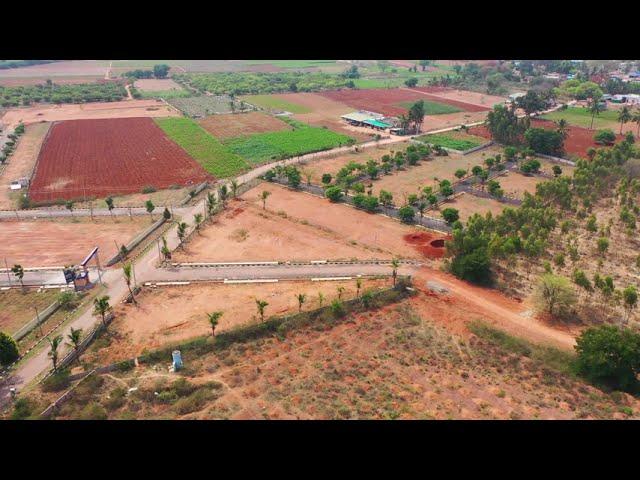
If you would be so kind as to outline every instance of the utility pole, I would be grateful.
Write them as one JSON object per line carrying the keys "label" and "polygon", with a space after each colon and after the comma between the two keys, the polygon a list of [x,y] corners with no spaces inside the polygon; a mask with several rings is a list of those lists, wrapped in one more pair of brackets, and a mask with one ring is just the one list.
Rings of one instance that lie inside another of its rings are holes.
{"label": "utility pole", "polygon": [[10,272],[6,258],[6,256],[4,259],[6,270],[7,275],[8,279],[9,287],[11,287],[11,279]]}

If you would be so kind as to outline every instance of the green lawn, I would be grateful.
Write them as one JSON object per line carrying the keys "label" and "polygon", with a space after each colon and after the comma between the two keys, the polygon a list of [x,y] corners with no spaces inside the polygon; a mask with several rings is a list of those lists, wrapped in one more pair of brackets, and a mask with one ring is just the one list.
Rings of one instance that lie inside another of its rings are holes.
{"label": "green lawn", "polygon": [[460,151],[465,151],[487,143],[486,139],[461,132],[446,132],[448,133],[424,135],[417,138],[418,140],[435,145]]}
{"label": "green lawn", "polygon": [[[453,106],[442,103],[424,100],[425,115],[435,115],[455,113],[463,111],[463,110]],[[415,102],[402,102],[397,105],[409,110]]]}
{"label": "green lawn", "polygon": [[266,109],[281,110],[297,114],[310,113],[312,110],[307,107],[297,104],[285,101],[271,95],[249,95],[251,96],[242,97],[243,100],[251,104],[253,104]]}
{"label": "green lawn", "polygon": [[[591,113],[589,113],[588,109],[583,107],[568,107],[567,109],[555,111],[541,116],[541,118],[556,121],[564,118],[569,124],[587,128],[591,127]],[[613,128],[619,124],[617,117],[618,117],[618,110],[605,110],[595,117],[593,125],[594,129]]]}
{"label": "green lawn", "polygon": [[339,146],[344,145],[352,139],[348,136],[339,134],[327,129],[318,127],[311,127],[301,123],[289,121],[296,128],[292,130],[265,133],[230,139],[224,142],[230,151],[245,158],[252,163],[260,163],[270,160],[275,160],[333,148]]}
{"label": "green lawn", "polygon": [[192,94],[185,90],[178,90],[152,91],[143,91],[138,89],[137,91],[141,96],[141,98],[148,99],[153,98],[155,99],[162,98],[166,99],[190,97]]}
{"label": "green lawn", "polygon": [[216,177],[221,178],[234,176],[248,168],[247,162],[240,156],[230,151],[215,138],[209,134],[194,121],[186,118],[156,118],[156,122],[170,138],[183,148],[189,155],[202,165],[205,170]]}

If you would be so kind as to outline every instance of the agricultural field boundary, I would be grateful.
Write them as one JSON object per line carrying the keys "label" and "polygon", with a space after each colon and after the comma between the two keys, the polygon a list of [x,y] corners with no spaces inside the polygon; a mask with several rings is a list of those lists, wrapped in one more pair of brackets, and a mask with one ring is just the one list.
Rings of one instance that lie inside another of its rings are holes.
{"label": "agricultural field boundary", "polygon": [[[374,259],[372,260],[356,260],[352,261],[328,260],[306,261],[272,261],[250,262],[200,262],[178,263],[171,263],[172,267],[177,268],[198,268],[251,267],[291,266],[308,266],[331,265],[390,265],[392,260]],[[396,260],[401,264],[418,266],[424,263],[416,260]]]}

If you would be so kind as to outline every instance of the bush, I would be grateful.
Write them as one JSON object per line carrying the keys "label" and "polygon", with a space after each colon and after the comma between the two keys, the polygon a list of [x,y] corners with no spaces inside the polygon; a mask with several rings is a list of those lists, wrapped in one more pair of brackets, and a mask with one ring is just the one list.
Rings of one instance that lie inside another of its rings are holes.
{"label": "bush", "polygon": [[10,336],[3,332],[0,332],[0,364],[4,366],[8,366],[14,362],[19,358],[19,353],[17,345],[14,339]]}
{"label": "bush", "polygon": [[75,292],[65,291],[67,292],[62,292],[58,295],[57,300],[61,308],[65,310],[71,310],[77,305],[78,301],[78,297]]}
{"label": "bush", "polygon": [[549,155],[561,155],[563,152],[563,147],[564,139],[561,133],[554,130],[548,130],[541,128],[530,128],[525,133],[525,139],[529,147],[536,152]]}
{"label": "bush", "polygon": [[144,186],[141,191],[141,193],[146,194],[148,194],[156,192],[156,188],[154,186],[150,186]]}
{"label": "bush", "polygon": [[345,308],[343,302],[337,299],[331,303],[331,311],[334,317],[337,318],[343,317],[346,313]]}
{"label": "bush", "polygon": [[322,175],[322,183],[326,185],[330,184],[332,180],[332,175],[328,173],[326,173]]}
{"label": "bush", "polygon": [[634,393],[638,391],[638,381],[637,376],[640,372],[640,335],[629,330],[607,325],[589,328],[582,333],[577,339],[575,348],[578,355],[576,366],[578,373],[595,382],[603,384],[615,389]]}
{"label": "bush", "polygon": [[536,287],[534,294],[534,300],[536,307],[552,316],[565,314],[568,310],[576,301],[575,293],[571,284],[570,280],[564,277],[547,273],[540,278]]}
{"label": "bush", "polygon": [[70,382],[69,377],[69,371],[66,369],[60,370],[56,373],[50,376],[42,382],[41,387],[44,392],[55,392],[60,391],[65,389],[69,386]]}
{"label": "bush", "polygon": [[599,144],[610,145],[614,143],[616,138],[615,134],[612,130],[608,129],[600,130],[594,135],[594,141]]}
{"label": "bush", "polygon": [[106,410],[99,403],[95,402],[91,402],[84,407],[79,414],[78,419],[83,420],[106,420],[108,417]]}
{"label": "bush", "polygon": [[14,404],[14,408],[10,418],[13,420],[22,420],[32,416],[35,412],[34,411],[35,405],[27,398],[18,398]]}
{"label": "bush", "polygon": [[442,216],[446,222],[450,225],[457,221],[459,218],[459,213],[457,209],[453,208],[446,208],[441,212]]}
{"label": "bush", "polygon": [[325,191],[325,196],[332,202],[339,202],[343,195],[341,188],[337,186],[332,186],[334,187],[328,187]]}
{"label": "bush", "polygon": [[180,415],[184,415],[202,409],[207,401],[211,396],[211,392],[206,388],[200,388],[190,395],[177,401],[174,406],[176,412]]}
{"label": "bush", "polygon": [[456,256],[452,261],[450,267],[452,273],[459,278],[475,283],[482,284],[489,283],[491,276],[491,265],[489,256],[487,252],[486,248],[479,248],[470,252]]}
{"label": "bush", "polygon": [[402,222],[407,223],[411,223],[414,219],[415,213],[414,209],[410,206],[406,205],[402,207],[397,211]]}

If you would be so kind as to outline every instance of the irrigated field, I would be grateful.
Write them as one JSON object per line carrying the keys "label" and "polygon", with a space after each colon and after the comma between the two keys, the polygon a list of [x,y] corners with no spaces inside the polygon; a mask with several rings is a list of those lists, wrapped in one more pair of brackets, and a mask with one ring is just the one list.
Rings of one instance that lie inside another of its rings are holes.
{"label": "irrigated field", "polygon": [[186,118],[168,118],[166,119],[156,119],[157,123],[166,134],[198,162],[208,172],[217,177],[224,178],[236,175],[247,168],[247,162],[238,155],[230,151],[194,121]]}
{"label": "irrigated field", "polygon": [[345,145],[351,140],[348,136],[336,133],[328,129],[317,127],[312,127],[296,122],[293,130],[264,133],[227,140],[225,144],[230,151],[248,160],[252,163],[260,163],[271,160],[276,160],[329,149]]}
{"label": "irrigated field", "polygon": [[444,133],[424,135],[417,138],[420,140],[435,145],[463,152],[487,143],[487,140],[481,137],[467,134],[461,131],[460,132],[453,131]]}
{"label": "irrigated field", "polygon": [[225,96],[216,96],[200,95],[202,96],[180,97],[167,98],[167,102],[182,112],[187,116],[193,118],[203,118],[212,114],[231,113],[230,103],[232,98]]}
{"label": "irrigated field", "polygon": [[308,113],[312,110],[311,109],[303,105],[294,102],[291,102],[281,96],[273,95],[252,95],[243,97],[243,100],[249,103],[268,110],[277,111],[286,111],[299,114]]}
{"label": "irrigated field", "polygon": [[146,217],[96,218],[93,222],[87,217],[80,218],[59,218],[54,220],[44,219],[25,221],[3,220],[0,224],[0,258],[6,258],[10,265],[19,264],[24,267],[59,266],[79,263],[95,246],[99,247],[100,258],[104,262],[116,254],[117,250],[114,241],[121,245],[125,245],[144,228],[149,225],[150,219]]}
{"label": "irrigated field", "polygon": [[213,115],[205,118],[198,123],[216,138],[223,139],[252,135],[252,134],[269,132],[287,130],[291,130],[291,126],[274,116],[259,112],[248,112],[248,113]]}
{"label": "irrigated field", "polygon": [[[569,124],[589,129],[592,123],[592,116],[588,109],[584,107],[569,107],[564,110],[558,110],[541,116],[544,120],[558,121],[564,118]],[[610,129],[618,133],[620,129],[620,123],[618,120],[619,111],[615,109],[612,109],[601,112],[593,118],[593,130],[606,129]],[[630,131],[636,133],[638,127],[636,123],[630,122],[623,125],[623,132]]]}
{"label": "irrigated field", "polygon": [[194,185],[211,178],[184,150],[170,140],[150,118],[124,118],[97,120],[76,120],[57,123],[52,126],[40,153],[34,177],[29,190],[31,200],[35,202],[48,202],[63,199],[81,199],[140,192],[146,185],[161,189],[174,185]]}

